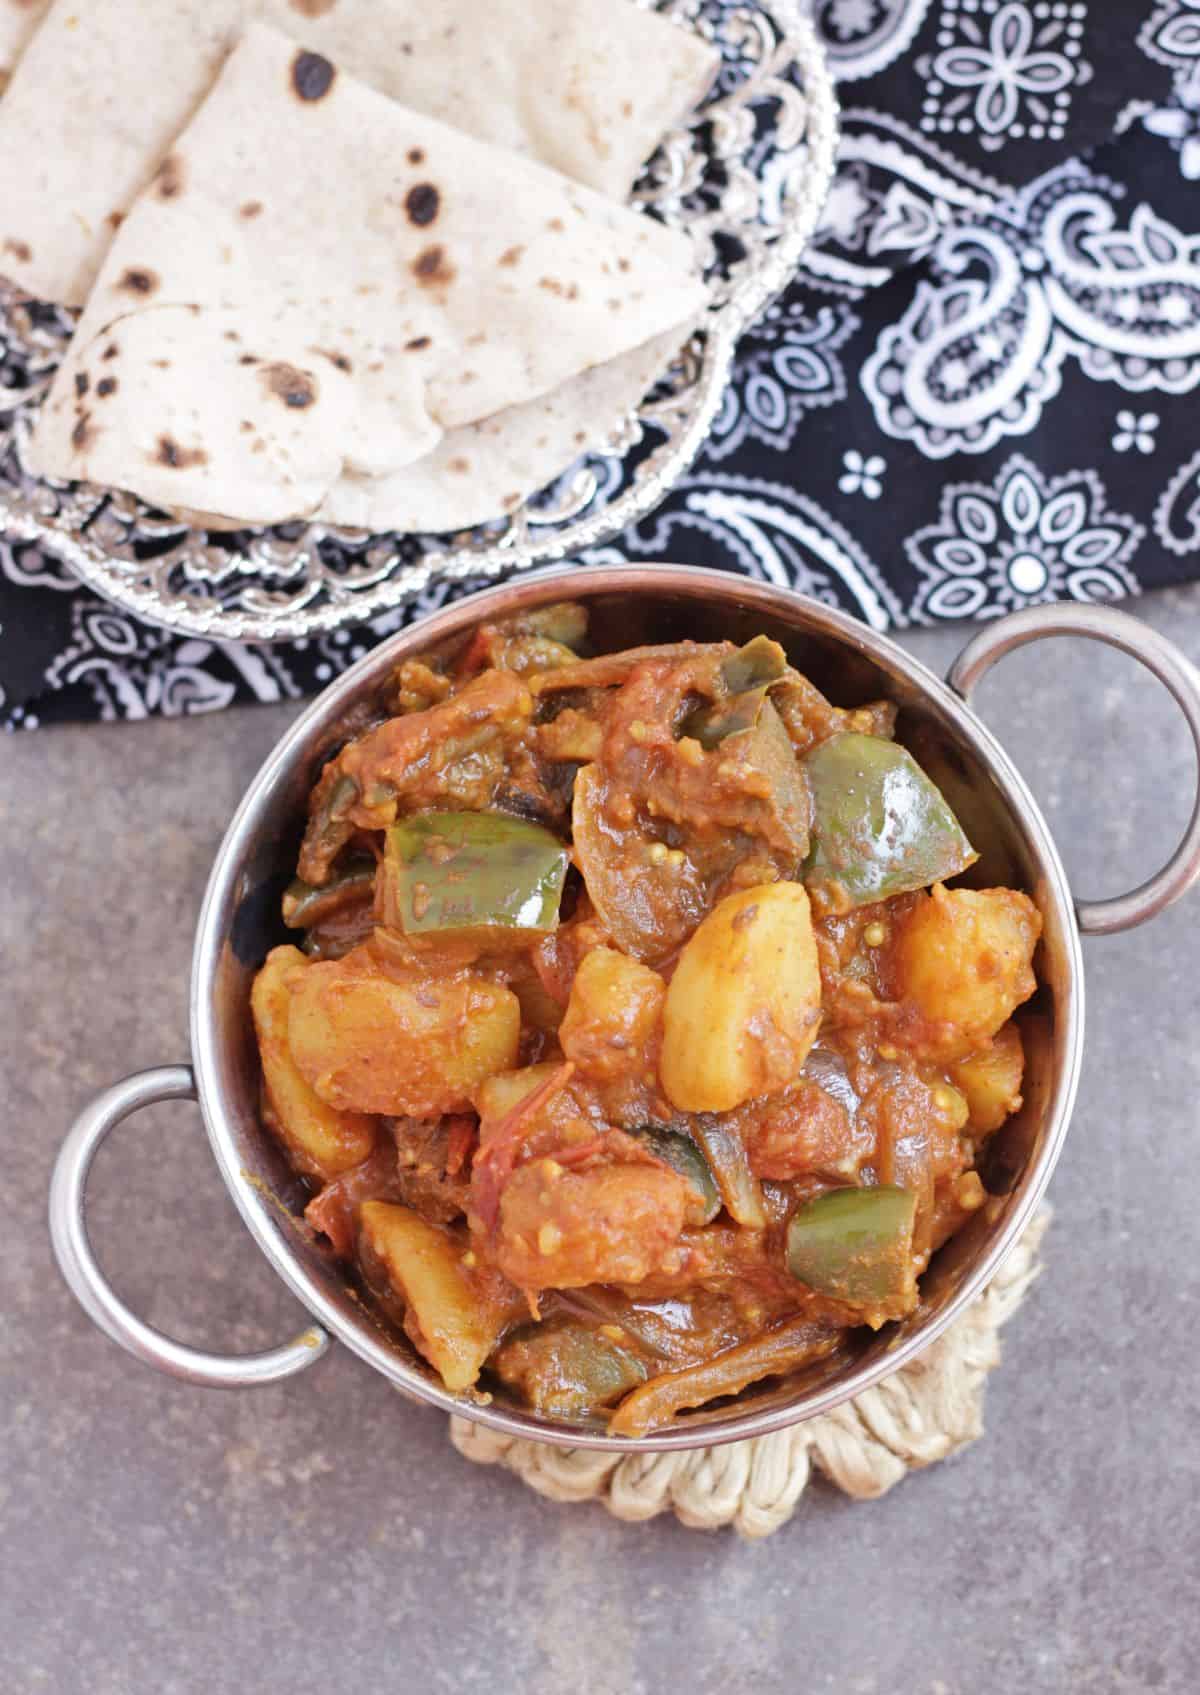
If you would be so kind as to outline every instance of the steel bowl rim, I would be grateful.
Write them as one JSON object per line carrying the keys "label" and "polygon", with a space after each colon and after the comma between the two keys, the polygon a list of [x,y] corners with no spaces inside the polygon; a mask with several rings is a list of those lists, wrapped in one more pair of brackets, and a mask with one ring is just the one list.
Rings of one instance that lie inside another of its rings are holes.
{"label": "steel bowl rim", "polygon": [[[1083,961],[1070,888],[1054,839],[1033,795],[1003,748],[970,706],[931,670],[881,633],[796,590],[689,565],[649,564],[578,568],[523,577],[461,600],[384,641],[331,683],[284,733],[247,787],[214,859],[200,911],[192,960],[189,1023],[198,1095],[206,1133],[223,1180],[253,1239],[287,1287],[330,1333],[409,1396],[505,1434],[573,1448],[627,1452],[658,1452],[692,1449],[770,1434],[832,1410],[911,1363],[941,1336],[999,1270],[1036,1210],[1059,1158],[1077,1093],[1084,1037]],[[331,1304],[270,1225],[269,1204],[245,1178],[217,1082],[219,1039],[204,988],[213,978],[225,937],[217,926],[231,876],[252,840],[268,798],[310,746],[316,733],[401,658],[489,617],[555,596],[546,585],[562,585],[573,599],[583,593],[665,591],[697,599],[724,599],[781,616],[797,627],[833,637],[898,672],[934,703],[975,750],[1009,811],[1018,819],[1044,872],[1043,904],[1053,906],[1063,944],[1069,989],[1053,1041],[1061,1060],[1041,1142],[1006,1220],[941,1310],[912,1335],[827,1388],[801,1393],[795,1402],[730,1417],[728,1424],[683,1427],[634,1438],[615,1438],[590,1429],[542,1424],[513,1409],[459,1397],[425,1379],[385,1345],[367,1318],[354,1326]]]}

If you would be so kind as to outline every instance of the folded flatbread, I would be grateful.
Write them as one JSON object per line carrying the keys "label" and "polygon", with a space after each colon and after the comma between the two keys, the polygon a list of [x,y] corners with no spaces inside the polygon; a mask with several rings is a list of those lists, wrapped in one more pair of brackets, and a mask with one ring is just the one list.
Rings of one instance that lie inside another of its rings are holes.
{"label": "folded flatbread", "polygon": [[22,51],[33,34],[48,4],[48,0],[0,0],[0,89],[6,86]]}
{"label": "folded flatbread", "polygon": [[[248,19],[259,18],[399,101],[471,134],[540,159],[588,186],[624,201],[641,165],[668,129],[695,105],[714,76],[718,55],[696,36],[625,0],[56,0],[17,65],[0,107],[0,275],[35,297],[75,306],[85,299],[118,224],[204,97]],[[0,0],[0,19],[18,15],[13,0]]]}
{"label": "folded flatbread", "polygon": [[[272,29],[251,25],[212,90],[119,230],[33,434],[27,461],[35,473],[123,487],[158,505],[262,525],[321,512],[336,522],[358,522],[364,479],[380,484],[436,452],[449,433],[552,394],[570,380],[689,323],[705,304],[688,239],[535,163],[401,107]],[[369,490],[372,527],[401,527],[394,511],[382,486]],[[440,469],[466,485],[475,468],[465,450]],[[575,450],[560,441],[559,464]]]}
{"label": "folded flatbread", "polygon": [[690,332],[682,326],[568,380],[550,393],[447,433],[432,451],[410,466],[384,477],[341,476],[317,514],[333,524],[370,530],[442,532],[466,528],[512,511],[527,495],[545,486],[587,449],[599,447],[642,400]]}

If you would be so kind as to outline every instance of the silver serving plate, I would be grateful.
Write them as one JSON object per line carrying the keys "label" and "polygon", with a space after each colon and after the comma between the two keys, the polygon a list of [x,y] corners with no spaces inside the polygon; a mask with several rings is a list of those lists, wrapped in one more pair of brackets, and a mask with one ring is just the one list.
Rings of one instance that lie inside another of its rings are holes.
{"label": "silver serving plate", "polygon": [[489,580],[568,558],[609,538],[655,508],[694,459],[716,415],[740,335],[785,286],[815,228],[833,176],[838,106],[819,38],[789,0],[639,0],[716,43],[724,59],[715,90],[687,126],[670,134],[639,181],[634,204],[692,235],[712,294],[703,322],[639,407],[512,514],[458,534],[431,536],[380,534],[300,523],[219,535],[191,527],[117,491],[37,480],[23,468],[23,451],[34,415],[74,326],[71,312],[0,298],[0,527],[19,539],[41,543],[100,595],[151,623],[211,640],[266,641],[311,637],[404,605],[438,581]]}

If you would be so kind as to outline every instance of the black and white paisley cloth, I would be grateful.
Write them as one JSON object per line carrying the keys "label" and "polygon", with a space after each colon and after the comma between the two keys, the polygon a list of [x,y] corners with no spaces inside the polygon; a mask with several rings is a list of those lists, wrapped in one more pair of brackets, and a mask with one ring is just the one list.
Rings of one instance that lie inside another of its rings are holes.
{"label": "black and white paisley cloth", "polygon": [[[883,629],[1000,613],[1057,598],[1104,602],[1200,573],[1200,0],[811,0],[840,82],[844,135],[837,178],[818,235],[790,289],[744,341],[736,374],[702,456],[660,509],[586,562],[666,557],[704,563],[798,587]],[[377,640],[473,585],[433,588],[411,608],[308,643],[242,648],[168,636],[98,601],[37,549],[0,540],[0,718],[10,730],[78,718],[127,719],[212,711],[237,701],[294,699],[316,690]]]}

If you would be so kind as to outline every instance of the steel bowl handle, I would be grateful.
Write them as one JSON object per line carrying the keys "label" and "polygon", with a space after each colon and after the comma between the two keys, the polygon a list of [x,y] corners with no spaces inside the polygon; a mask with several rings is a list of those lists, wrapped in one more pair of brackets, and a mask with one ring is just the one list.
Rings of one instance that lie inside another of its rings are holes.
{"label": "steel bowl handle", "polygon": [[170,1066],[143,1071],[114,1084],[90,1103],[77,1118],[60,1149],[52,1177],[49,1201],[49,1223],[53,1249],[65,1280],[84,1310],[100,1329],[139,1359],[176,1378],[203,1386],[236,1387],[266,1384],[285,1378],[315,1362],[329,1348],[330,1336],[314,1325],[280,1348],[243,1356],[226,1356],[200,1351],[165,1337],[136,1316],[114,1293],[93,1255],[86,1227],[86,1187],[92,1160],[108,1133],[137,1110],[163,1101],[197,1098],[194,1076],[190,1066]]}
{"label": "steel bowl handle", "polygon": [[[1100,641],[1133,657],[1157,677],[1173,695],[1188,723],[1200,768],[1200,672],[1171,642],[1137,619],[1111,608],[1062,605],[1028,608],[985,626],[964,648],[947,673],[947,684],[969,703],[973,689],[997,661],[1013,650],[1046,637],[1075,636]],[[1179,898],[1200,878],[1200,779],[1188,827],[1176,851],[1160,871],[1132,892],[1102,901],[1075,901],[1075,909],[1080,932],[1091,935],[1113,934],[1151,919]]]}

